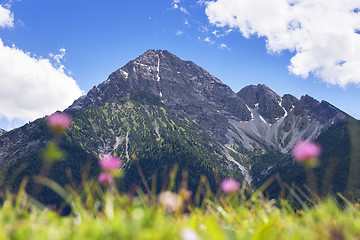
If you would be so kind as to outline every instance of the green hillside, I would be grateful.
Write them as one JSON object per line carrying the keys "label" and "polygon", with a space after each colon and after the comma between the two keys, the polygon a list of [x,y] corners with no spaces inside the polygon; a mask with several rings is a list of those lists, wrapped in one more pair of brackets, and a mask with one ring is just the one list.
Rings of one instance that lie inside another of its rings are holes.
{"label": "green hillside", "polygon": [[[137,170],[132,159],[132,154],[136,156],[146,177],[149,182],[153,174],[157,175],[158,180],[161,181],[161,175],[170,171],[175,164],[179,164],[179,177],[184,169],[189,172],[189,184],[194,188],[198,183],[201,175],[208,176],[212,186],[215,187],[214,171],[218,172],[221,179],[230,176],[241,180],[241,175],[236,166],[228,161],[221,151],[221,147],[214,141],[210,139],[207,133],[202,130],[194,123],[188,119],[171,113],[160,101],[156,96],[142,92],[134,91],[124,96],[112,99],[102,106],[72,112],[74,126],[67,134],[69,141],[79,144],[85,149],[96,154],[100,152],[107,153],[113,152],[124,160],[127,186],[139,179]],[[158,182],[159,188],[162,182]]]}

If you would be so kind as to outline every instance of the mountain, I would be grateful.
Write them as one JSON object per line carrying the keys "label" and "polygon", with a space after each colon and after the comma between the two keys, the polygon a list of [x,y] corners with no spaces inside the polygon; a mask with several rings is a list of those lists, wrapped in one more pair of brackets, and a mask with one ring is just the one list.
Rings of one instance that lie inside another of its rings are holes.
{"label": "mountain", "polygon": [[0,136],[4,134],[6,131],[2,129],[0,129]]}
{"label": "mountain", "polygon": [[218,79],[191,61],[184,61],[167,51],[155,50],[150,50],[145,53],[110,75],[106,81],[94,88],[86,95],[77,100],[69,109],[78,109],[101,105],[113,96],[118,96],[134,90],[144,91],[159,97],[162,103],[173,112],[187,117],[208,131],[215,140],[224,145],[232,145],[238,142],[247,149],[252,150],[257,147],[270,146],[283,152],[287,152],[292,148],[296,141],[302,138],[316,138],[322,130],[337,122],[346,118],[346,114],[325,101],[320,102],[306,95],[299,100],[294,96],[287,94],[281,97],[264,85],[248,86],[236,93]]}
{"label": "mountain", "polygon": [[263,140],[269,145],[285,153],[289,151],[299,139],[314,139],[319,136],[322,131],[333,124],[350,117],[326,101],[319,102],[308,95],[302,96],[299,101],[295,96],[287,94],[281,97],[275,93],[265,85],[259,85],[255,86],[251,85],[241,89],[237,95],[245,101],[252,115],[251,120],[244,123],[236,121],[230,121],[243,140],[241,142],[244,146],[248,146],[254,143],[253,139]]}
{"label": "mountain", "polygon": [[[73,126],[61,142],[68,152],[64,165],[70,167],[77,158],[72,157],[74,149],[78,149],[82,157],[86,153],[96,159],[101,154],[117,154],[124,159],[128,186],[138,178],[131,155],[136,155],[148,179],[155,173],[164,172],[163,167],[171,168],[176,162],[181,170],[187,169],[192,177],[191,184],[195,185],[201,174],[208,175],[213,188],[216,184],[216,173],[222,179],[230,176],[240,180],[244,178],[254,186],[258,186],[276,169],[281,170],[285,163],[290,162],[289,152],[298,139],[317,139],[341,124],[348,124],[353,118],[324,100],[320,102],[307,95],[298,99],[288,93],[281,97],[264,84],[246,86],[237,93],[218,79],[191,61],[184,61],[167,51],[157,50],[149,50],[140,56],[114,72],[102,83],[94,87],[85,95],[76,100],[67,110],[73,117]],[[29,156],[35,158],[53,136],[47,129],[43,119],[39,119],[18,129],[6,133],[0,136],[0,167],[19,166],[20,162],[29,163]],[[289,169],[296,169],[294,165],[288,164]]]}

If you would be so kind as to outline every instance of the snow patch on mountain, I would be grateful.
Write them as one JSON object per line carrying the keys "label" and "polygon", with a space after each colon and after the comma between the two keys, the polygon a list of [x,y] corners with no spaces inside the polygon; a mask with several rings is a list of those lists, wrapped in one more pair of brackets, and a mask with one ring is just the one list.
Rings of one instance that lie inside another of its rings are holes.
{"label": "snow patch on mountain", "polygon": [[125,77],[125,79],[127,79],[129,75],[130,74],[122,69],[120,69],[120,71]]}
{"label": "snow patch on mountain", "polygon": [[160,75],[159,77],[160,69],[160,58],[161,57],[157,56],[158,57],[157,68],[157,80],[159,83],[160,79]]}
{"label": "snow patch on mountain", "polygon": [[5,132],[6,134],[6,131],[2,129],[0,129],[0,136],[4,134]]}

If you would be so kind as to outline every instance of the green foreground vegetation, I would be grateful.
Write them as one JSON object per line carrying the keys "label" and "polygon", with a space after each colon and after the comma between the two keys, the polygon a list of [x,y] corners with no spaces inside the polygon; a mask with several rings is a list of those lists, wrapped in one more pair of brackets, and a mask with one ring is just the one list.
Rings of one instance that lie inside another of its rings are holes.
{"label": "green foreground vegetation", "polygon": [[[6,194],[2,196],[5,200],[0,210],[0,239],[158,239],[183,239],[187,240],[200,239],[346,239],[360,239],[360,207],[358,203],[353,204],[345,201],[341,208],[334,199],[326,199],[309,208],[304,205],[300,210],[293,210],[285,200],[265,200],[260,192],[248,194],[243,188],[238,192],[226,195],[220,192],[215,195],[206,194],[201,197],[197,192],[192,200],[182,193],[171,193],[167,191],[165,200],[154,193],[146,194],[139,188],[135,194],[117,192],[114,186],[102,187],[94,180],[85,184],[81,193],[68,186],[64,189],[52,181],[40,177],[36,181],[51,188],[61,195],[72,208],[71,214],[63,217],[59,211],[44,206],[26,194],[25,189],[26,182],[24,181],[17,195]],[[203,184],[205,190],[207,184]]]}

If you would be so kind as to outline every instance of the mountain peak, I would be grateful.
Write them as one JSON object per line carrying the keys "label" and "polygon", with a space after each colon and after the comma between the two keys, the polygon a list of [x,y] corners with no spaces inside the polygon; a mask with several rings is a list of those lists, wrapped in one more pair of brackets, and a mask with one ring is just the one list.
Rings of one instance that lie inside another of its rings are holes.
{"label": "mountain peak", "polygon": [[132,62],[145,64],[146,65],[157,64],[158,60],[163,60],[167,58],[176,58],[179,60],[180,60],[178,57],[172,54],[166,50],[159,50],[152,49],[148,50],[139,56],[133,61]]}
{"label": "mountain peak", "polygon": [[262,97],[265,96],[270,100],[273,101],[280,101],[280,96],[270,89],[267,85],[263,84],[260,84],[256,85],[250,85],[245,87],[238,92],[238,96],[239,96],[244,99],[247,104],[251,107],[253,108],[255,104],[259,103],[260,102]]}
{"label": "mountain peak", "polygon": [[248,107],[253,108],[258,107],[260,115],[268,122],[272,124],[280,117],[284,116],[285,112],[282,106],[280,105],[281,101],[281,97],[264,84],[259,84],[257,85],[251,85],[247,86],[240,90],[237,94],[240,98],[244,100]]}
{"label": "mountain peak", "polygon": [[166,50],[156,49],[150,49],[146,51],[146,52],[139,56],[145,55],[149,55],[158,54],[166,51],[167,52]]}
{"label": "mountain peak", "polygon": [[216,98],[220,98],[225,95],[233,93],[231,89],[205,70],[194,63],[190,61],[185,61],[165,50],[156,50],[152,49],[147,51],[121,68],[110,74],[107,80],[90,90],[87,95],[76,100],[70,109],[77,109],[101,104],[114,97],[122,95],[133,90],[144,91],[155,95],[161,98],[166,105],[175,106],[185,102],[189,103],[195,98],[202,98],[204,102],[211,94],[207,92],[222,88],[222,93],[218,92]]}
{"label": "mountain peak", "polygon": [[166,50],[156,49],[150,49],[145,52],[146,53],[141,54],[138,58],[146,56],[150,57],[153,56],[157,56],[161,55],[166,56],[175,56],[175,55]]}

